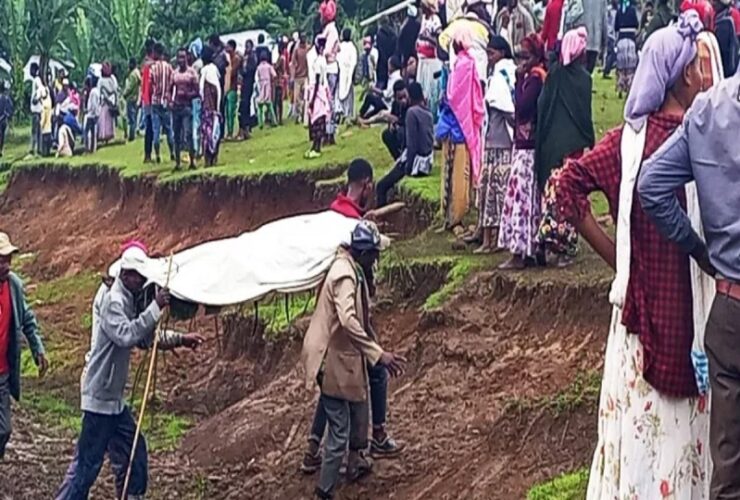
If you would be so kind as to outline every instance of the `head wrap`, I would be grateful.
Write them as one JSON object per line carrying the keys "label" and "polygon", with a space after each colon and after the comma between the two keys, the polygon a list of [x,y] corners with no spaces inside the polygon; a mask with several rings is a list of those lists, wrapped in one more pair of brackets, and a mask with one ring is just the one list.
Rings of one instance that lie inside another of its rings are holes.
{"label": "head wrap", "polygon": [[504,37],[497,35],[495,35],[490,38],[488,45],[488,48],[501,51],[504,53],[504,59],[512,59],[513,55],[511,47],[508,41]]}
{"label": "head wrap", "polygon": [[587,45],[587,31],[585,27],[581,26],[581,27],[566,32],[561,43],[561,57],[564,66],[567,66],[572,62],[580,57],[585,52]]}
{"label": "head wrap", "polygon": [[107,62],[103,62],[101,68],[101,73],[102,77],[110,77],[112,74],[112,68],[111,63]]}
{"label": "head wrap", "polygon": [[693,61],[697,53],[696,37],[704,28],[696,11],[690,10],[681,15],[676,24],[658,30],[649,37],[644,46],[629,95],[626,102],[624,114],[625,120],[636,130],[641,129],[649,114],[658,110],[664,102],[666,92],[677,82],[685,67]]}
{"label": "head wrap", "polygon": [[418,14],[418,10],[416,6],[410,4],[407,8],[407,17],[415,18]]}
{"label": "head wrap", "polygon": [[439,9],[438,2],[437,0],[422,0],[421,5],[422,3],[422,7],[424,7],[435,13],[437,13]]}
{"label": "head wrap", "polygon": [[619,0],[619,11],[623,13],[625,13],[632,5],[632,0]]}
{"label": "head wrap", "polygon": [[544,44],[542,40],[537,33],[533,33],[521,40],[521,46],[529,51],[538,63],[544,63],[545,59],[545,49]]}
{"label": "head wrap", "polygon": [[148,249],[146,244],[139,240],[133,239],[123,243],[120,250],[121,254],[130,248],[138,248],[144,252],[144,253],[148,253]]}
{"label": "head wrap", "polygon": [[328,22],[326,23],[333,22],[336,18],[337,8],[336,4],[334,0],[325,0],[320,4],[319,11],[320,15],[323,21]]}

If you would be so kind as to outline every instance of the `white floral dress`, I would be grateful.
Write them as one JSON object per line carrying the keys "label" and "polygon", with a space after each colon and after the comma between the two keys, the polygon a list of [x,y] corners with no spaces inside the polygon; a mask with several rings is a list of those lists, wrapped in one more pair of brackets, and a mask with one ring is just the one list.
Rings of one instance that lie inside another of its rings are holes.
{"label": "white floral dress", "polygon": [[598,443],[592,464],[587,496],[587,500],[700,500],[709,498],[709,481],[711,474],[711,461],[709,455],[709,403],[707,395],[694,398],[673,398],[662,395],[642,378],[643,350],[638,335],[628,334],[621,321],[621,310],[615,307],[613,312],[605,359],[604,374],[599,406]]}

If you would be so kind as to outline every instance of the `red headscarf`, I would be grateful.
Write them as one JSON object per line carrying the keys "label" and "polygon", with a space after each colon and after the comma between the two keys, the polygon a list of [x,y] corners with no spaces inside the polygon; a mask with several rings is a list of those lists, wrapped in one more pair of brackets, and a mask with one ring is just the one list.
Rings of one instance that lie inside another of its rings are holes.
{"label": "red headscarf", "polygon": [[538,64],[544,64],[545,60],[545,48],[544,43],[540,37],[537,33],[532,33],[524,38],[521,42],[521,46],[530,52],[534,57],[537,61]]}
{"label": "red headscarf", "polygon": [[336,19],[337,9],[336,2],[333,0],[323,0],[319,8],[319,12],[321,17],[324,22],[328,23],[333,21]]}

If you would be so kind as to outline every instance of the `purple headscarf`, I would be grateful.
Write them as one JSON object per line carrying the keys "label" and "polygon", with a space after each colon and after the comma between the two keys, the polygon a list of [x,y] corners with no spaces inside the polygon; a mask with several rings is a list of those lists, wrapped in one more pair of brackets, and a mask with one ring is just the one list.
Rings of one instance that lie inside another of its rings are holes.
{"label": "purple headscarf", "polygon": [[650,36],[644,46],[625,107],[624,118],[635,130],[640,130],[646,121],[648,115],[658,110],[664,102],[666,92],[677,82],[685,67],[693,61],[697,53],[696,38],[704,27],[697,13],[691,9],[679,17],[677,24],[660,29]]}

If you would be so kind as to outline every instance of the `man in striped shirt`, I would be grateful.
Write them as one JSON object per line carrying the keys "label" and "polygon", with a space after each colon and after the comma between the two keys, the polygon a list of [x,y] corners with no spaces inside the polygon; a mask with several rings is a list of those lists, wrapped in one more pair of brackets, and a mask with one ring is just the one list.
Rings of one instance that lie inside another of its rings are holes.
{"label": "man in striped shirt", "polygon": [[160,42],[154,45],[154,61],[150,70],[152,115],[153,145],[157,163],[161,163],[160,150],[160,138],[162,130],[166,135],[171,160],[174,160],[174,152],[170,110],[170,103],[172,95],[173,68],[166,57],[164,47]]}

